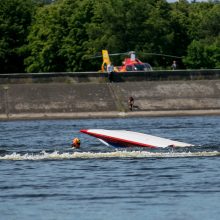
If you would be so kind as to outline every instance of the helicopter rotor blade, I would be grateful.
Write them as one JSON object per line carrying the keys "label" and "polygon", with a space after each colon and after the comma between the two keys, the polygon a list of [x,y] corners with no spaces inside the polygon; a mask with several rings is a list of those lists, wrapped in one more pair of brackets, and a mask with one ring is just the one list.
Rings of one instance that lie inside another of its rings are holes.
{"label": "helicopter rotor blade", "polygon": [[110,56],[114,56],[127,55],[129,53],[127,52],[123,53],[114,53],[108,55]]}
{"label": "helicopter rotor blade", "polygon": [[[110,56],[118,56],[123,55],[127,55],[131,52],[126,52],[122,53],[115,53],[107,54]],[[104,57],[99,53],[97,54],[96,54],[89,59],[92,59]]]}
{"label": "helicopter rotor blade", "polygon": [[[171,55],[166,54],[154,53],[138,52],[138,54],[143,54],[151,56],[158,56],[169,57],[178,59],[182,59],[183,57]],[[113,53],[109,54],[109,56],[113,56],[128,55],[135,54],[135,51],[128,51],[130,52],[117,53]],[[100,54],[102,53],[96,53],[95,55],[90,57],[91,58],[86,58],[89,59],[94,59],[104,57]]]}
{"label": "helicopter rotor blade", "polygon": [[175,58],[182,59],[183,57],[171,55],[156,53],[148,53],[142,52],[142,54],[145,54],[150,56],[154,55],[152,56],[161,56]]}

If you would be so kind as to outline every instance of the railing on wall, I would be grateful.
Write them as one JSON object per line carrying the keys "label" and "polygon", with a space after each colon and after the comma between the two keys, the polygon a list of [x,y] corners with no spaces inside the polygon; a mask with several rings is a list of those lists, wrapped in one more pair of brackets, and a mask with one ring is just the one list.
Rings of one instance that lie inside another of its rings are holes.
{"label": "railing on wall", "polygon": [[[52,73],[22,73],[4,74],[0,74],[0,84],[21,83],[80,83],[86,83],[91,82],[104,83],[108,82],[108,73],[92,72],[54,72]],[[180,70],[170,71],[166,70],[142,72],[117,72],[113,73],[113,82],[140,81],[144,80],[149,81],[154,80],[152,81],[163,80],[194,80],[211,79],[209,80],[216,79],[220,79],[220,69],[205,69],[207,70],[201,69],[203,70]]]}

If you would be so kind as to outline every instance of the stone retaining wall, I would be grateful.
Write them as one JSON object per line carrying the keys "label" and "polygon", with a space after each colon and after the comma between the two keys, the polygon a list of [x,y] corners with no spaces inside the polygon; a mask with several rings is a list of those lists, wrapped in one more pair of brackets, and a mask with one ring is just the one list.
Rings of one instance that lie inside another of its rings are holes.
{"label": "stone retaining wall", "polygon": [[[216,112],[220,111],[220,80],[195,80],[151,81],[133,81],[109,83],[105,81],[100,83],[96,82],[90,82],[72,83],[68,82],[52,83],[20,83],[0,84],[0,119],[41,118],[72,118],[125,116],[130,114],[143,116],[153,112],[175,112],[175,115],[182,111],[201,111],[205,112],[214,111]],[[129,96],[133,96],[135,101],[135,111],[131,113],[128,108],[128,100]]]}

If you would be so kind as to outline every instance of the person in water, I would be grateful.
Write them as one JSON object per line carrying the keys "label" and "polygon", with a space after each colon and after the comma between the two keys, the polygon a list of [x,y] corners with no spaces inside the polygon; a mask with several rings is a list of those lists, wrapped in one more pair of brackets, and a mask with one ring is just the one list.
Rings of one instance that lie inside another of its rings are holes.
{"label": "person in water", "polygon": [[81,143],[79,138],[74,138],[72,141],[72,147],[76,148],[80,148],[80,145]]}

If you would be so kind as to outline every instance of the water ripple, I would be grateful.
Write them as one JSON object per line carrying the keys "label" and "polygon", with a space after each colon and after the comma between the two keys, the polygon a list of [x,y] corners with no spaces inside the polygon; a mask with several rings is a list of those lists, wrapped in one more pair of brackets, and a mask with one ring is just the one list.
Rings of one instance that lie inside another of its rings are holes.
{"label": "water ripple", "polygon": [[100,152],[96,153],[92,152],[84,152],[64,153],[60,153],[56,151],[49,153],[43,151],[39,154],[31,154],[27,153],[22,155],[22,154],[14,152],[15,153],[4,155],[5,156],[0,156],[0,160],[53,160],[74,159],[88,159],[109,158],[173,158],[194,157],[207,157],[220,156],[220,152],[218,151],[212,151],[190,152],[166,152],[168,153],[162,152],[163,153],[159,152],[137,151],[126,151],[104,152]]}

